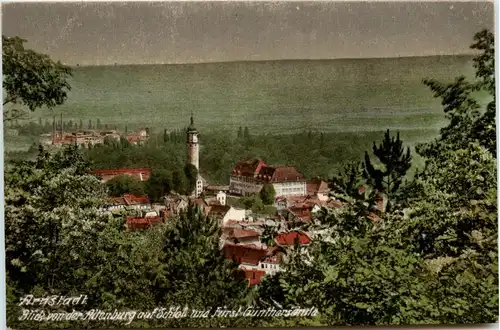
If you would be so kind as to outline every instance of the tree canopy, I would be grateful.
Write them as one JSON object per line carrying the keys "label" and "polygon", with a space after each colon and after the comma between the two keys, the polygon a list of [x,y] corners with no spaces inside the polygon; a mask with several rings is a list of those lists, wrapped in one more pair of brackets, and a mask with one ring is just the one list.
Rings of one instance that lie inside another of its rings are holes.
{"label": "tree canopy", "polygon": [[270,205],[274,204],[276,196],[276,193],[273,185],[271,184],[264,184],[259,194],[260,198],[265,205]]}
{"label": "tree canopy", "polygon": [[[4,122],[21,118],[25,114],[22,108],[15,108],[16,105],[25,106],[31,111],[44,106],[50,108],[64,103],[71,88],[67,80],[71,75],[71,71],[69,67],[62,65],[59,61],[55,62],[47,55],[38,53],[24,47],[25,40],[18,37],[7,37],[2,34],[2,59],[3,87],[5,94],[3,102],[4,110]],[[5,107],[12,104],[14,107]]]}

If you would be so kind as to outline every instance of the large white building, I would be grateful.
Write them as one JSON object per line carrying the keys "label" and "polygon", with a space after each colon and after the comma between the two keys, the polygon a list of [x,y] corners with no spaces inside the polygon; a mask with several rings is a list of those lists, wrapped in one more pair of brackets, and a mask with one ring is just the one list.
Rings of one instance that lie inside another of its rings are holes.
{"label": "large white building", "polygon": [[248,161],[242,161],[236,164],[233,169],[230,176],[230,192],[236,194],[246,196],[261,192],[260,191],[265,183],[272,184],[276,193],[276,197],[283,196],[305,196],[307,192],[307,188],[306,181],[303,175],[293,167],[289,166],[269,166],[259,159],[253,159]]}

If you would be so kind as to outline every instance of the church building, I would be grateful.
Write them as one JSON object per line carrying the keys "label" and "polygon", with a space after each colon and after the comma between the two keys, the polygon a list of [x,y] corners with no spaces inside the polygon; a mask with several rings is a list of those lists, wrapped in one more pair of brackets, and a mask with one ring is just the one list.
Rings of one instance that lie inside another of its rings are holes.
{"label": "church building", "polygon": [[187,130],[187,162],[192,165],[195,166],[198,172],[198,176],[195,189],[193,193],[194,197],[199,197],[203,191],[203,187],[204,181],[199,172],[199,134],[194,125],[194,120],[192,114],[190,124]]}

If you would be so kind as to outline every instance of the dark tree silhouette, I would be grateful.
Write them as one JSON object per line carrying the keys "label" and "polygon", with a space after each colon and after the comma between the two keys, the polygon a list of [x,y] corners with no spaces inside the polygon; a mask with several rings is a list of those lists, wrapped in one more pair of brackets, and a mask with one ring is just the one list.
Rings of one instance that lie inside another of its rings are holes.
{"label": "dark tree silhouette", "polygon": [[364,171],[364,177],[371,186],[378,191],[386,194],[390,196],[398,190],[407,172],[411,166],[412,158],[409,147],[405,150],[398,132],[396,137],[391,137],[388,129],[384,135],[384,139],[378,147],[374,141],[373,148],[373,153],[377,158],[379,162],[383,165],[383,169],[378,169],[373,165],[368,152],[365,152]]}

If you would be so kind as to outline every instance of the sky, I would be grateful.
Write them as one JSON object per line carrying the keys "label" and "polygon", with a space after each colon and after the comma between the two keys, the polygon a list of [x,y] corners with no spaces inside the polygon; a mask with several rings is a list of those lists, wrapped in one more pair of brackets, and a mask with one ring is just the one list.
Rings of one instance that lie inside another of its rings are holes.
{"label": "sky", "polygon": [[297,1],[253,2],[239,1],[191,2],[92,2],[15,3],[2,4],[2,33],[7,36],[19,36],[28,40],[27,46],[70,65],[186,63],[262,60],[359,58],[467,54],[474,34],[485,27],[493,30],[493,2],[422,2],[379,2]]}

